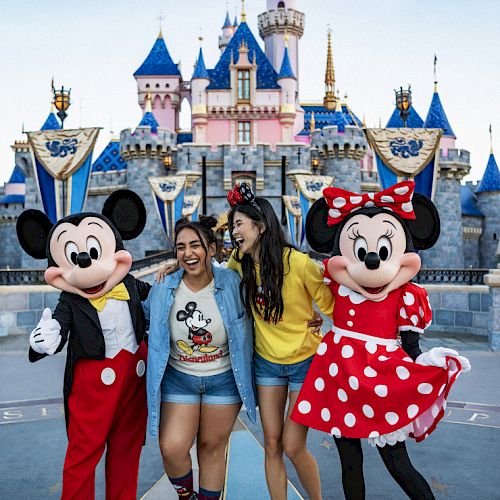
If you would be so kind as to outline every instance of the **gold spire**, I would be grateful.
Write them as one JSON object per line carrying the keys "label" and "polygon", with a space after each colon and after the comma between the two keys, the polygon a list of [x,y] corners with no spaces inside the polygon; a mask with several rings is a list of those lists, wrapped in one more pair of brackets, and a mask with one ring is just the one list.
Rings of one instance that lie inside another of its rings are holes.
{"label": "gold spire", "polygon": [[434,58],[434,91],[435,93],[438,92],[438,88],[437,73],[437,57],[435,53]]}
{"label": "gold spire", "polygon": [[325,89],[324,104],[325,108],[330,110],[335,109],[337,101],[335,94],[335,80],[333,60],[332,54],[331,35],[331,29],[329,29],[328,32],[327,65],[326,64],[325,82]]}
{"label": "gold spire", "polygon": [[159,33],[157,39],[163,39],[162,30],[162,22],[165,18],[162,14],[162,12],[160,12],[158,17],[156,18],[159,22]]}
{"label": "gold spire", "polygon": [[310,134],[312,134],[315,130],[315,123],[314,110],[311,114],[310,123]]}
{"label": "gold spire", "polygon": [[491,122],[489,126],[490,143],[490,154],[493,154],[492,136],[492,127]]}
{"label": "gold spire", "polygon": [[245,2],[245,1],[246,0],[242,0],[242,5],[241,18],[241,22],[246,22]]}

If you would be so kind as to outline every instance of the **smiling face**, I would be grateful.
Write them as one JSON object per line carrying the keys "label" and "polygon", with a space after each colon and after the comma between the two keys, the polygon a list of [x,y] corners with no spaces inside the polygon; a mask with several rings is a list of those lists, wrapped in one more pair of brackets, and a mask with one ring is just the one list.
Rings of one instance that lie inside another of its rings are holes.
{"label": "smiling face", "polygon": [[56,265],[48,268],[45,272],[45,281],[58,289],[77,294],[85,298],[98,298],[106,293],[123,280],[130,269],[132,261],[130,254],[124,250],[116,251],[116,237],[112,229],[106,221],[98,217],[89,216],[83,219],[77,226],[69,222],[64,222],[56,227],[52,233],[49,245],[50,253]]}
{"label": "smiling face", "polygon": [[178,233],[175,244],[177,257],[180,265],[190,277],[199,277],[206,274],[211,267],[211,258],[215,255],[216,247],[215,243],[207,244],[196,231],[187,226]]}
{"label": "smiling face", "polygon": [[339,241],[340,256],[332,257],[328,263],[328,270],[335,281],[348,287],[371,300],[378,300],[414,277],[420,269],[420,259],[417,254],[410,252],[405,253],[406,247],[406,233],[400,221],[388,212],[382,212],[371,217],[361,214],[355,215],[349,219],[341,230]]}
{"label": "smiling face", "polygon": [[250,254],[258,253],[260,246],[259,238],[261,234],[265,229],[248,216],[239,211],[236,211],[233,218],[233,228],[232,235],[241,253]]}

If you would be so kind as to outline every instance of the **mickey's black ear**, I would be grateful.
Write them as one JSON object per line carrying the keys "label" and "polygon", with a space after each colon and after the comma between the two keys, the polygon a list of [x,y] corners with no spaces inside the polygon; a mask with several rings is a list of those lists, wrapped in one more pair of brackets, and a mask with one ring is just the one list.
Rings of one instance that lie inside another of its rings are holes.
{"label": "mickey's black ear", "polygon": [[53,225],[49,218],[42,211],[30,209],[21,213],[17,221],[16,230],[19,242],[24,251],[29,255],[37,259],[43,259],[47,258],[46,251],[46,246],[49,234]]}
{"label": "mickey's black ear", "polygon": [[110,195],[105,202],[103,207],[102,214],[110,220],[115,226],[123,240],[128,240],[136,238],[140,234],[144,228],[146,223],[146,210],[144,204],[139,196],[135,192],[128,190],[117,190]]}
{"label": "mickey's black ear", "polygon": [[424,250],[432,247],[438,239],[440,234],[440,220],[438,212],[435,206],[431,200],[425,196],[415,192],[412,200],[413,208],[417,219],[407,221],[412,238],[415,250]]}
{"label": "mickey's black ear", "polygon": [[306,219],[306,237],[310,245],[315,251],[326,254],[330,254],[333,250],[336,227],[328,227],[327,222],[328,212],[329,208],[324,198],[322,197],[313,204],[308,212]]}

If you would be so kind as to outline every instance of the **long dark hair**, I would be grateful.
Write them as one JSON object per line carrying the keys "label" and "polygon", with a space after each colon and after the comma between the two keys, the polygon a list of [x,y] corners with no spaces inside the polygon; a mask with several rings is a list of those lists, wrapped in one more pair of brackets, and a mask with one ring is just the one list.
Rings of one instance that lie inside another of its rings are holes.
{"label": "long dark hair", "polygon": [[[228,225],[233,245],[237,248],[233,235],[233,221],[236,213],[240,212],[248,217],[258,225],[264,225],[265,229],[259,236],[255,244],[260,243],[260,276],[262,291],[258,293],[257,277],[252,256],[248,254],[236,255],[235,259],[242,265],[242,277],[240,285],[240,295],[248,316],[252,316],[252,309],[257,312],[262,310],[257,304],[257,298],[263,301],[263,320],[276,324],[281,320],[284,309],[282,290],[285,272],[284,259],[284,252],[286,248],[291,249],[295,247],[286,242],[284,233],[272,205],[264,198],[256,197],[254,201],[257,207],[250,203],[239,204],[232,207],[228,214]],[[288,273],[290,253],[289,249],[288,254]]]}
{"label": "long dark hair", "polygon": [[179,219],[176,223],[174,231],[174,244],[175,254],[177,254],[176,245],[178,236],[182,230],[188,228],[193,230],[199,238],[206,255],[208,255],[208,249],[207,245],[214,243],[216,244],[216,237],[212,228],[217,225],[217,220],[213,217],[200,215],[197,221],[191,221],[186,218]]}

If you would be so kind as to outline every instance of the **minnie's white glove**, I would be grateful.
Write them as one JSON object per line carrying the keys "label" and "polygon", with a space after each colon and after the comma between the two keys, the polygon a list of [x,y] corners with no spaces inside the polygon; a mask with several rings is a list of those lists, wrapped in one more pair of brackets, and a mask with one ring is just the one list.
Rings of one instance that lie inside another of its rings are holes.
{"label": "minnie's white glove", "polygon": [[471,367],[469,360],[465,357],[458,354],[458,352],[452,349],[441,347],[435,347],[426,352],[421,354],[416,358],[415,363],[427,366],[434,366],[442,368],[446,368],[446,357],[456,358],[461,363],[463,373],[470,371]]}
{"label": "minnie's white glove", "polygon": [[50,308],[46,308],[43,312],[40,320],[37,326],[30,334],[30,345],[33,350],[38,353],[41,354],[53,355],[59,346],[61,341],[61,335],[60,333],[61,327],[58,321],[52,318],[52,314]]}

